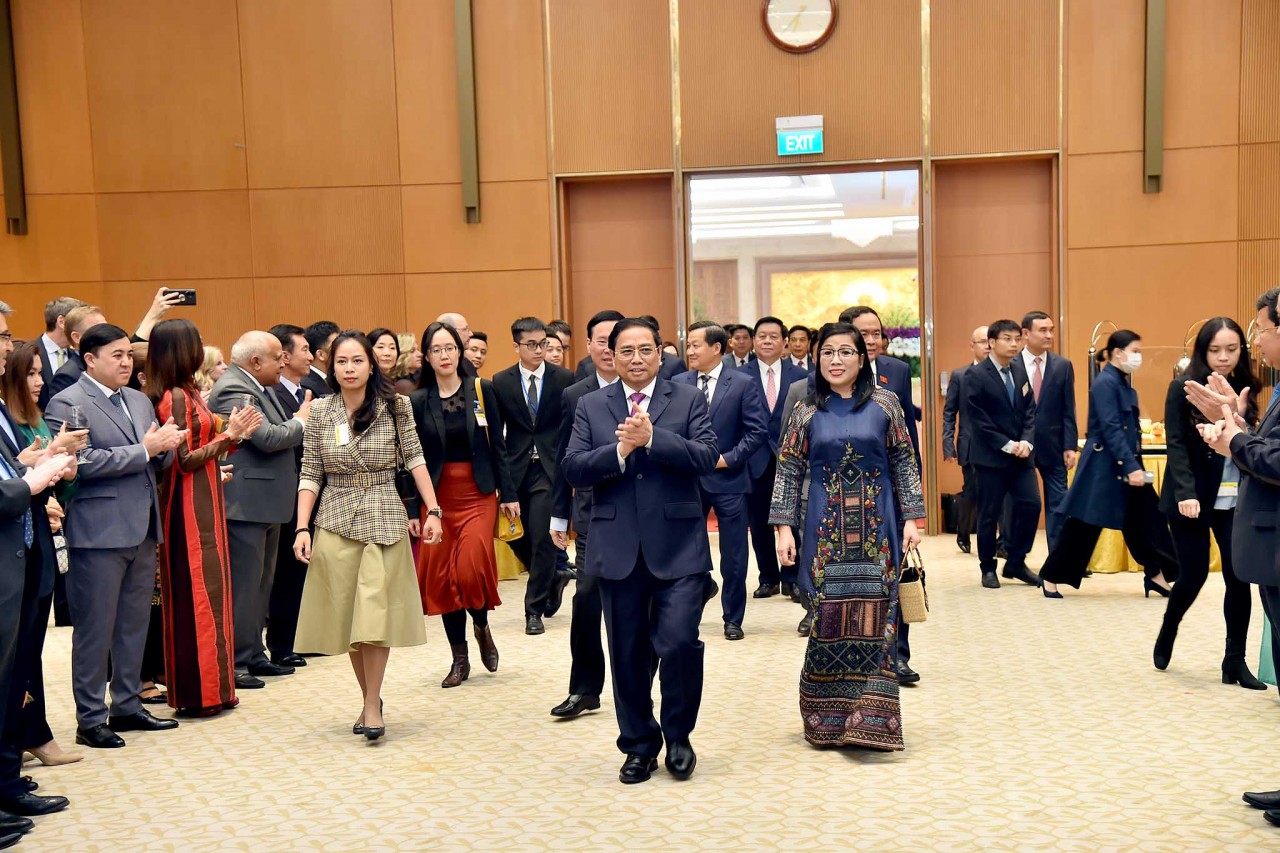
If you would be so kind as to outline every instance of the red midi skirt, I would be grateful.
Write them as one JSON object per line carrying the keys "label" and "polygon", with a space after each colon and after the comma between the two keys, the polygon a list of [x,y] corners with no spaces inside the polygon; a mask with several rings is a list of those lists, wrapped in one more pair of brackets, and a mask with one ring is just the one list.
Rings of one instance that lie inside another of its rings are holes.
{"label": "red midi skirt", "polygon": [[418,576],[423,602],[423,612],[428,615],[439,615],[463,609],[492,609],[502,604],[498,594],[494,534],[498,511],[497,495],[483,493],[477,489],[470,463],[446,463],[436,486],[436,498],[443,511],[443,541],[438,544],[421,543]]}

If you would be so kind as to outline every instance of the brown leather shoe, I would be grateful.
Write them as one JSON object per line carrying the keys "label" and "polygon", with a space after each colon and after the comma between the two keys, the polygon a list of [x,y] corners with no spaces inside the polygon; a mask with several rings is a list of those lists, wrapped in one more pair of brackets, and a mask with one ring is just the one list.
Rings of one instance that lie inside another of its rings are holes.
{"label": "brown leather shoe", "polygon": [[470,668],[468,650],[468,645],[464,642],[459,644],[452,644],[453,660],[449,673],[441,682],[441,688],[447,688],[456,687],[469,678]]}
{"label": "brown leather shoe", "polygon": [[499,664],[499,654],[493,639],[489,624],[483,625],[473,625],[474,632],[480,651],[481,660],[486,669],[491,672],[496,672]]}

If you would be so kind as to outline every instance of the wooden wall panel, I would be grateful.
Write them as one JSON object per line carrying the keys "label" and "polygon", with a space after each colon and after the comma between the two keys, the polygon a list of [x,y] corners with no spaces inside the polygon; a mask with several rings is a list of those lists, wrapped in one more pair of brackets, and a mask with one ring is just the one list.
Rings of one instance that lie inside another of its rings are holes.
{"label": "wooden wall panel", "polygon": [[80,0],[20,0],[11,6],[21,119],[24,175],[27,193],[93,193],[94,181],[81,9]]}
{"label": "wooden wall panel", "polygon": [[102,279],[119,281],[206,278],[244,278],[252,275],[248,195],[246,191],[101,194],[97,196],[98,230],[102,247]]}
{"label": "wooden wall panel", "polygon": [[97,190],[105,192],[226,189],[246,187],[244,131],[235,0],[209,0],[199,3],[172,3],[165,0],[97,0],[84,4],[84,37]]}
{"label": "wooden wall panel", "polygon": [[375,185],[399,182],[393,36],[390,0],[312,0],[303,7],[289,0],[240,0],[239,11],[250,185],[259,188]]}
{"label": "wooden wall panel", "polygon": [[350,276],[259,278],[254,281],[253,294],[258,329],[267,329],[278,323],[293,323],[304,327],[318,320],[329,319],[346,328],[356,328],[366,332],[380,325],[399,330],[406,328],[404,275],[354,275]]}
{"label": "wooden wall panel", "polygon": [[[702,0],[680,4],[680,71],[683,163],[688,168],[775,163],[781,161],[804,162],[815,157],[776,157],[775,117],[800,115],[801,57],[776,49],[763,32],[757,4],[745,4],[738,0]],[[707,49],[713,44],[732,45],[732,49]],[[823,59],[822,66],[836,60]],[[853,42],[846,34],[843,41]]]}
{"label": "wooden wall panel", "polygon": [[550,268],[550,233],[548,187],[546,181],[481,184],[482,223],[469,225],[463,221],[461,189],[457,184],[404,187],[402,191],[405,251],[405,270],[411,272],[439,272]]}
{"label": "wooden wall panel", "polygon": [[[630,0],[624,3],[602,3],[597,0],[547,0],[549,10],[555,171],[561,173],[666,169],[673,168],[669,5],[667,0]],[[730,52],[705,49],[709,43],[724,43],[725,32],[717,31],[712,40],[702,42],[708,63],[715,56],[714,64],[729,64]],[[724,6],[723,0],[700,0],[696,7]],[[686,114],[700,106],[685,105]],[[747,82],[736,78],[735,86]]]}
{"label": "wooden wall panel", "polygon": [[1235,315],[1246,328],[1257,312],[1255,306],[1257,298],[1266,291],[1280,284],[1280,240],[1256,240],[1238,242],[1238,313]]}
{"label": "wooden wall panel", "polygon": [[[255,319],[253,279],[188,280],[165,282],[170,287],[197,289],[198,303],[195,307],[176,307],[167,312],[166,319],[188,319],[196,324],[205,343],[219,347],[228,358],[231,345],[246,331],[258,327],[265,330],[268,326],[257,326]],[[154,281],[121,281],[104,283],[101,304],[109,310],[108,319],[131,332],[149,309],[160,285]]]}
{"label": "wooden wall panel", "polygon": [[933,0],[931,7],[931,115],[932,151],[938,155],[1054,149],[1058,147],[1058,0]]}
{"label": "wooden wall panel", "polygon": [[1280,41],[1280,4],[1272,0],[1244,0],[1241,42],[1240,142],[1280,142],[1280,111],[1276,107],[1276,95],[1280,90],[1280,52],[1276,49]]}
{"label": "wooden wall panel", "polygon": [[23,237],[0,234],[0,281],[15,282],[40,282],[92,281],[101,279],[98,234],[95,218],[94,195],[51,195],[47,196],[28,196],[27,203],[29,233]]}
{"label": "wooden wall panel", "polygon": [[1071,158],[1066,175],[1067,242],[1070,248],[1236,240],[1237,234],[1237,146],[1172,150],[1165,154],[1165,175],[1161,194],[1142,193],[1142,152],[1077,156]]}
{"label": "wooden wall panel", "polygon": [[1145,0],[1070,0],[1066,5],[1067,36],[1066,41],[1066,146],[1071,153],[1093,153],[1141,150],[1143,142]]}
{"label": "wooden wall panel", "polygon": [[103,286],[101,282],[91,282],[31,283],[0,283],[0,298],[15,311],[9,319],[9,326],[15,340],[28,340],[36,338],[45,331],[43,319],[43,307],[51,300],[60,296],[72,296],[96,305],[103,301]]}
{"label": "wooden wall panel", "polygon": [[253,268],[256,276],[336,275],[341,274],[398,273],[403,271],[403,241],[400,187],[355,187],[351,188],[257,190],[250,192],[250,208],[253,236]]}
{"label": "wooden wall panel", "polygon": [[549,269],[482,272],[456,272],[436,274],[412,274],[406,276],[407,329],[420,337],[426,326],[442,313],[455,310],[465,316],[471,329],[485,331],[489,338],[489,356],[482,374],[487,377],[516,362],[516,356],[510,344],[510,324],[519,317],[529,315],[551,320],[553,311],[552,281]]}
{"label": "wooden wall panel", "polygon": [[1167,9],[1166,33],[1165,148],[1235,145],[1239,137],[1241,50],[1241,0],[1220,0],[1211,4],[1199,0],[1170,0]]}
{"label": "wooden wall panel", "polygon": [[461,173],[458,131],[453,4],[436,0],[393,0],[396,84],[400,177],[404,184],[461,182]]}
{"label": "wooden wall panel", "polygon": [[1245,240],[1270,238],[1280,238],[1280,143],[1240,145],[1239,200],[1239,215],[1240,239]]}
{"label": "wooden wall panel", "polygon": [[[823,155],[796,159],[831,161],[919,156],[922,148],[921,119],[921,28],[919,5],[892,0],[860,0],[856,3],[841,4],[838,26],[829,41],[818,50],[796,57],[800,68],[798,115],[823,114],[826,146]],[[734,88],[725,94],[741,92],[741,97],[753,97],[755,93]],[[764,133],[755,128],[751,133],[769,138],[768,127]]]}

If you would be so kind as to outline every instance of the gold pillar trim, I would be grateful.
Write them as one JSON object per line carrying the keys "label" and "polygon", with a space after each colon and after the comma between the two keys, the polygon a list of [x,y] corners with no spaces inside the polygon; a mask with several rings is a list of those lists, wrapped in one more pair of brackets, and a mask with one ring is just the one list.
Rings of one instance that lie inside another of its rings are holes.
{"label": "gold pillar trim", "polygon": [[563,276],[563,262],[561,248],[561,207],[559,201],[559,184],[555,168],[555,142],[552,73],[551,28],[550,0],[542,0],[543,22],[544,81],[545,99],[547,175],[551,250],[550,254],[553,289],[553,313],[559,317],[568,317],[570,313],[566,281]]}
{"label": "gold pillar trim", "polygon": [[480,223],[480,209],[478,163],[478,136],[476,116],[476,107],[472,5],[471,0],[454,0],[455,48],[455,58],[457,77],[457,101],[459,121],[459,137],[461,161],[461,184],[465,221],[470,224]]}
{"label": "gold pillar trim", "polygon": [[1144,110],[1143,193],[1160,193],[1162,185],[1164,150],[1164,127],[1165,59],[1166,44],[1165,40],[1166,0],[1146,0]]}
{"label": "gold pillar trim", "polygon": [[940,460],[941,455],[932,425],[939,413],[937,402],[939,396],[934,379],[934,336],[935,296],[933,234],[933,158],[931,152],[931,0],[921,0],[921,108],[920,213],[919,246],[921,299],[922,303],[921,402],[924,412],[921,458],[930,462],[922,473],[926,506],[926,533],[933,535],[941,532],[941,508],[935,459]]}
{"label": "gold pillar trim", "polygon": [[681,104],[679,0],[669,0],[669,34],[671,81],[672,143],[673,168],[672,173],[672,193],[674,240],[674,268],[676,280],[676,332],[679,348],[683,349],[689,318],[688,313],[692,304],[692,296],[689,290],[692,280],[691,253],[687,251],[687,222],[686,185],[682,165],[682,113]]}

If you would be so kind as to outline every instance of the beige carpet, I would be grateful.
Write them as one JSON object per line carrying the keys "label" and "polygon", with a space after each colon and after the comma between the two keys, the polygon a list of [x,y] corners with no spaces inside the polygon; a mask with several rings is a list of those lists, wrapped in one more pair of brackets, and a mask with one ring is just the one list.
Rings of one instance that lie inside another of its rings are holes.
{"label": "beige carpet", "polygon": [[[24,847],[42,850],[542,850],[1242,850],[1280,849],[1280,832],[1239,801],[1241,791],[1280,788],[1280,713],[1274,689],[1261,694],[1219,684],[1222,584],[1214,575],[1185,624],[1170,672],[1154,671],[1149,654],[1165,602],[1141,597],[1141,575],[1097,576],[1065,601],[1048,601],[1021,583],[993,591],[979,588],[976,562],[942,537],[925,542],[935,616],[913,630],[914,665],[924,676],[919,687],[902,691],[907,752],[894,755],[815,750],[803,742],[797,707],[797,679],[805,642],[794,634],[799,607],[780,598],[748,602],[745,642],[729,643],[721,637],[718,598],[703,621],[707,678],[701,717],[692,741],[700,757],[695,777],[678,784],[661,769],[648,784],[621,786],[611,699],[600,712],[562,723],[546,713],[564,697],[568,670],[568,607],[539,638],[522,634],[523,580],[500,585],[506,603],[493,616],[502,669],[492,676],[476,664],[470,681],[457,690],[440,690],[449,654],[438,619],[429,620],[429,645],[392,654],[385,693],[388,738],[372,746],[349,734],[360,702],[346,659],[321,659],[260,691],[244,691],[240,709],[216,719],[183,723],[176,732],[129,735],[126,750],[90,751],[84,762],[58,769],[27,765],[46,792],[68,795],[71,809],[39,820]],[[70,629],[55,629],[45,650],[53,726],[63,745],[72,745],[75,724],[69,686]],[[1256,603],[1249,659],[1256,666],[1261,612]]]}

